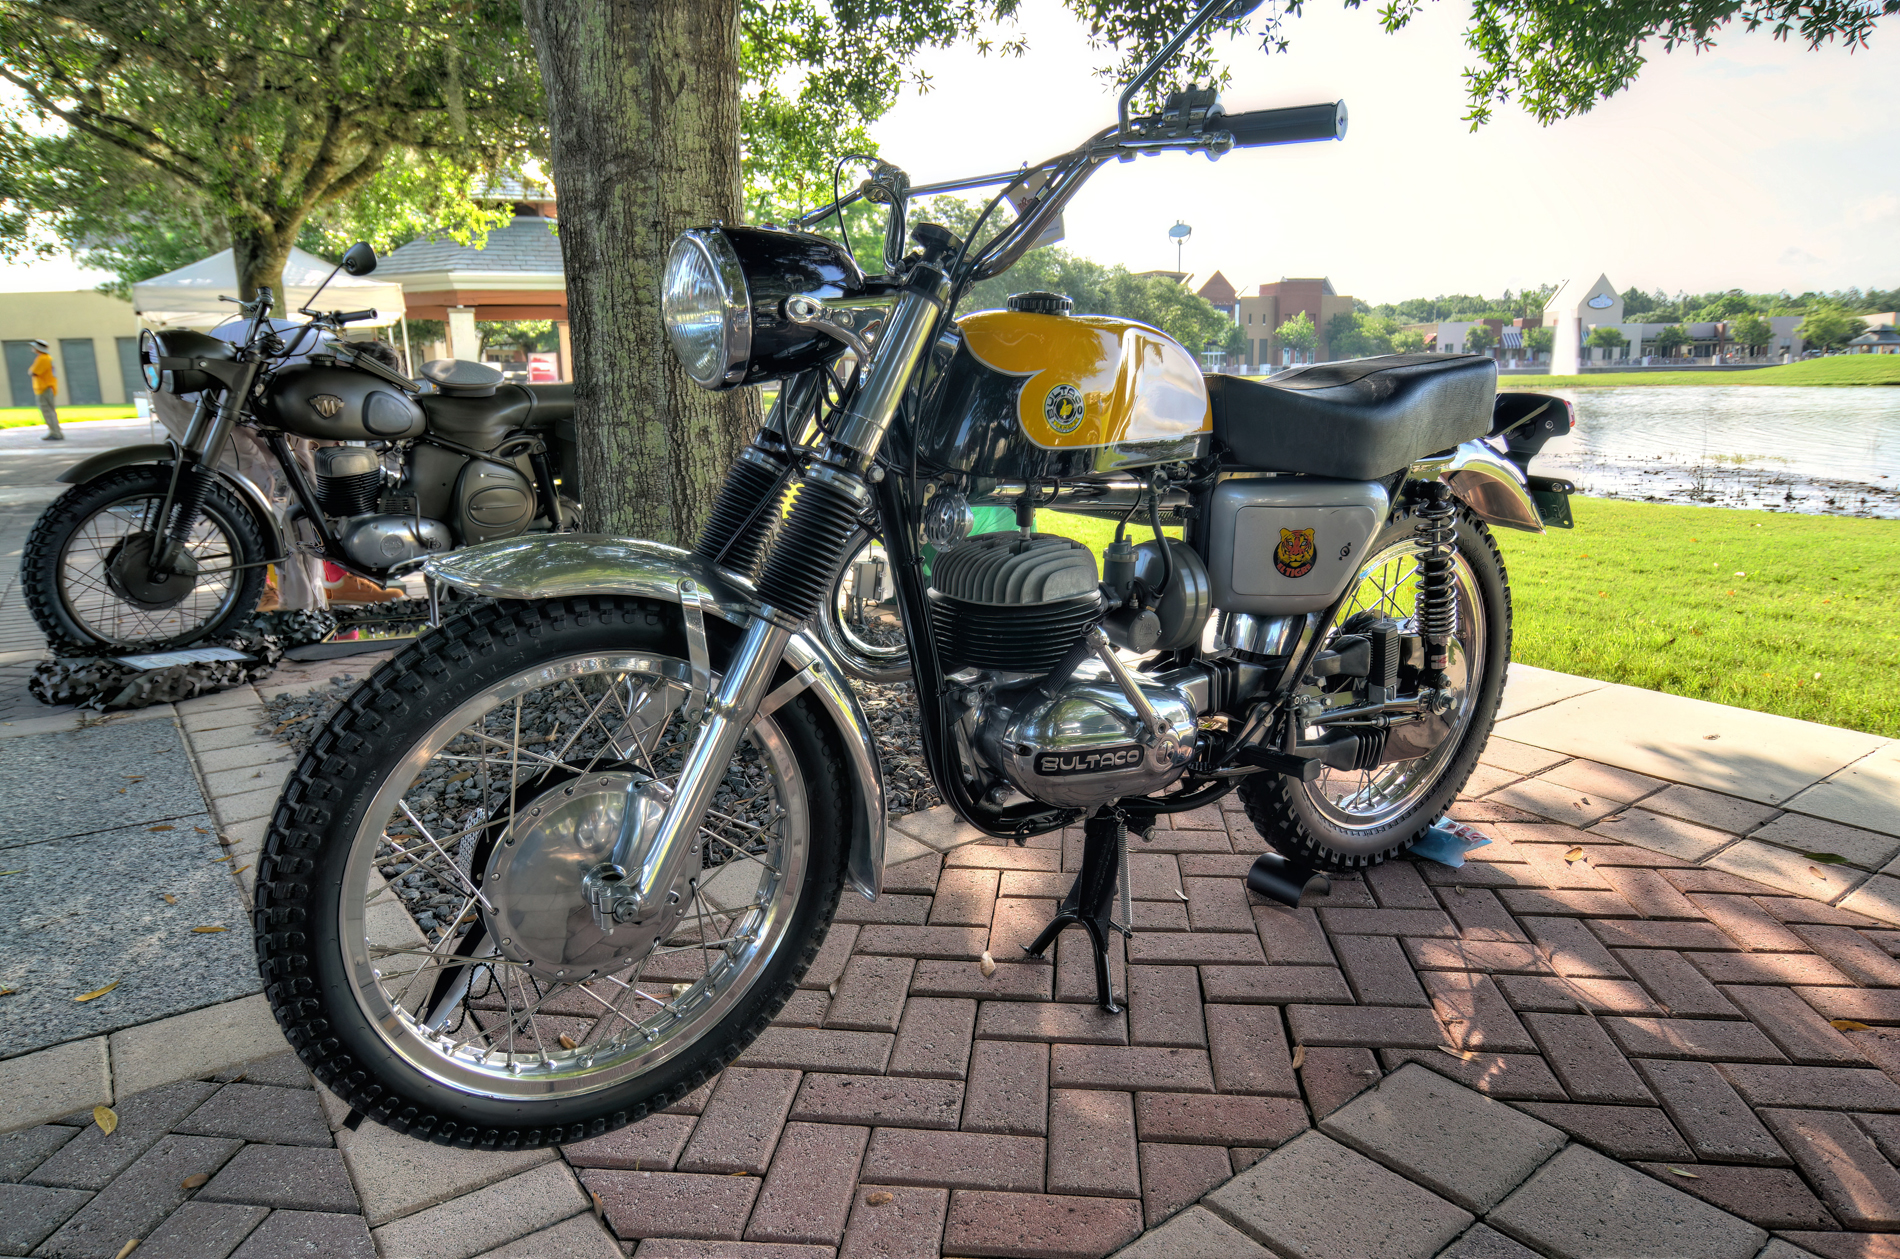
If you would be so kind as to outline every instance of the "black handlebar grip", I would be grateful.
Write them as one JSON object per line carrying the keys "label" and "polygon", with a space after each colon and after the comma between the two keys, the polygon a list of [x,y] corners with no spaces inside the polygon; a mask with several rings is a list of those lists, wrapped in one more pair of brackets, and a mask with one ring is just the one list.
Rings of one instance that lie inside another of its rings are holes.
{"label": "black handlebar grip", "polygon": [[334,317],[339,324],[344,324],[366,320],[374,318],[378,312],[374,309],[346,312],[337,312]]}
{"label": "black handlebar grip", "polygon": [[1346,133],[1348,118],[1345,102],[1337,101],[1332,103],[1249,112],[1235,115],[1218,115],[1206,124],[1207,131],[1223,130],[1232,134],[1236,147],[1257,147],[1290,143],[1343,139]]}

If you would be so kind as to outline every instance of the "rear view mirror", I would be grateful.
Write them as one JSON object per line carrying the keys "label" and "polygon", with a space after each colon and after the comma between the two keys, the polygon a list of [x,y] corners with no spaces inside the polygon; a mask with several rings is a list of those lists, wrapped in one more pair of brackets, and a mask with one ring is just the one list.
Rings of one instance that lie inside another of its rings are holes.
{"label": "rear view mirror", "polygon": [[378,265],[378,259],[372,247],[366,242],[357,242],[344,254],[341,265],[349,275],[359,277],[372,273]]}

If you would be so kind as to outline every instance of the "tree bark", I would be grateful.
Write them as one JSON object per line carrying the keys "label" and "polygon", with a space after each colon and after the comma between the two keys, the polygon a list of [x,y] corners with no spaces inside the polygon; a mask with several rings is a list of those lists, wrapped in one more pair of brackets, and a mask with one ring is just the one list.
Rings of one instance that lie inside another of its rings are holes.
{"label": "tree bark", "polygon": [[667,344],[661,318],[661,278],[668,247],[682,229],[741,220],[739,15],[738,0],[522,0],[523,13],[539,54],[547,107],[572,338],[585,526],[591,532],[618,533],[689,545],[730,463],[757,422],[758,404],[751,390],[714,394],[691,383]]}
{"label": "tree bark", "polygon": [[301,222],[288,227],[260,229],[253,220],[232,218],[229,226],[240,299],[251,300],[260,288],[270,287],[274,296],[272,315],[281,317],[286,309],[283,273]]}

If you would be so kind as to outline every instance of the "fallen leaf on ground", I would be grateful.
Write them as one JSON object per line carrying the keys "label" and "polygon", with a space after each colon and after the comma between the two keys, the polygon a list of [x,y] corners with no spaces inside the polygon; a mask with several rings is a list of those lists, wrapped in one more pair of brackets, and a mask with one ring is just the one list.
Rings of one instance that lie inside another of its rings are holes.
{"label": "fallen leaf on ground", "polygon": [[94,1120],[103,1133],[109,1136],[115,1131],[120,1119],[114,1110],[108,1107],[101,1105],[93,1108],[93,1114]]}
{"label": "fallen leaf on ground", "polygon": [[1566,852],[1565,857],[1566,862],[1573,863],[1584,859],[1586,855],[1584,849],[1580,846],[1573,846]]}
{"label": "fallen leaf on ground", "polygon": [[996,962],[989,951],[984,951],[979,958],[979,970],[985,978],[993,976],[996,970]]}
{"label": "fallen leaf on ground", "polygon": [[1178,888],[1174,889],[1176,897],[1183,903],[1188,903],[1188,896]]}
{"label": "fallen leaf on ground", "polygon": [[1465,1061],[1471,1061],[1479,1056],[1475,1052],[1461,1049],[1446,1045],[1436,1046],[1442,1052]]}
{"label": "fallen leaf on ground", "polygon": [[233,873],[239,873],[251,867],[248,863],[246,865],[235,867]]}
{"label": "fallen leaf on ground", "polygon": [[1467,888],[1461,884],[1454,887],[1455,894],[1462,896],[1467,894]]}
{"label": "fallen leaf on ground", "polygon": [[184,1179],[181,1183],[181,1188],[188,1189],[195,1189],[209,1182],[210,1176],[205,1173],[198,1173]]}
{"label": "fallen leaf on ground", "polygon": [[1843,1018],[1829,1020],[1831,1026],[1840,1031],[1855,1031],[1872,1030],[1870,1026],[1856,1020]]}
{"label": "fallen leaf on ground", "polygon": [[1697,1174],[1675,1166],[1667,1166],[1668,1171],[1678,1176],[1695,1179],[1702,1178]]}
{"label": "fallen leaf on ground", "polygon": [[199,834],[207,834],[211,832],[206,828],[193,826],[193,831]]}
{"label": "fallen leaf on ground", "polygon": [[1816,866],[1809,866],[1809,872],[1815,879],[1825,881],[1826,877],[1825,873]]}
{"label": "fallen leaf on ground", "polygon": [[16,869],[14,870],[10,870],[0,871],[0,875],[8,875],[24,873],[25,869]]}
{"label": "fallen leaf on ground", "polygon": [[74,998],[75,1003],[87,1002],[108,994],[119,986],[122,980],[116,980],[105,986]]}
{"label": "fallen leaf on ground", "polygon": [[595,1216],[604,1222],[606,1218],[602,1201],[598,1193],[590,1191],[590,1197],[592,1200],[593,1209]]}
{"label": "fallen leaf on ground", "polygon": [[558,1041],[562,1048],[569,1050],[573,1050],[577,1048],[577,1043],[567,1033],[563,1033],[558,1036]]}
{"label": "fallen leaf on ground", "polygon": [[1305,1051],[1305,1045],[1299,1045],[1294,1048],[1291,1061],[1292,1068],[1296,1070],[1300,1069],[1303,1063]]}
{"label": "fallen leaf on ground", "polygon": [[15,995],[18,990],[14,988],[0,988],[0,996]]}
{"label": "fallen leaf on ground", "polygon": [[201,934],[221,933],[229,930],[225,927],[216,925],[204,925],[191,928],[192,933]]}
{"label": "fallen leaf on ground", "polygon": [[177,903],[177,899],[173,894],[165,893],[163,897],[167,904],[174,905]]}
{"label": "fallen leaf on ground", "polygon": [[838,981],[834,980],[827,988],[828,996],[835,998],[838,990]]}
{"label": "fallen leaf on ground", "polygon": [[216,863],[228,861],[232,859],[233,854],[227,854],[219,858],[213,859],[213,863]]}
{"label": "fallen leaf on ground", "polygon": [[114,1259],[125,1259],[140,1245],[140,1239],[134,1238],[128,1240],[115,1255]]}
{"label": "fallen leaf on ground", "polygon": [[865,1201],[868,1206],[882,1206],[891,1203],[894,1199],[894,1194],[884,1189],[867,1194]]}
{"label": "fallen leaf on ground", "polygon": [[169,832],[177,829],[173,826],[169,825],[158,825],[147,828],[151,832]]}
{"label": "fallen leaf on ground", "polygon": [[1808,860],[1827,864],[1846,864],[1847,859],[1839,854],[1828,852],[1807,852],[1802,855]]}

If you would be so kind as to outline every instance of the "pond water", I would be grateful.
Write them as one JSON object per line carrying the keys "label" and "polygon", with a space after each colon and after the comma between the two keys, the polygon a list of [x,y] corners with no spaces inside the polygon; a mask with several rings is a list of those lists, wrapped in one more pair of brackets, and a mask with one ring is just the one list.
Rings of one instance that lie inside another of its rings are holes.
{"label": "pond water", "polygon": [[1584,493],[1609,497],[1831,514],[1900,518],[1900,388],[1742,387],[1658,387],[1552,390],[1572,402],[1577,420],[1572,435],[1550,442],[1532,465],[1535,473],[1570,477]]}

